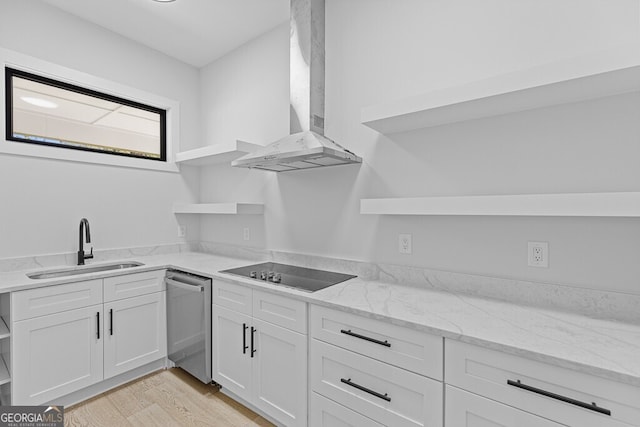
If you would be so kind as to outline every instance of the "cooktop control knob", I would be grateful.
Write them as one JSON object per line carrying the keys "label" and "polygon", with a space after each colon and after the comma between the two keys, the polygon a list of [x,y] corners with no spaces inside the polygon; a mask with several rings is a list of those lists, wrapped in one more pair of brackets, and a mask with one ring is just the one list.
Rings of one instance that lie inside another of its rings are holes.
{"label": "cooktop control knob", "polygon": [[268,274],[268,280],[272,280],[275,274],[273,271],[269,271]]}
{"label": "cooktop control knob", "polygon": [[277,273],[273,276],[272,281],[272,282],[276,283],[280,283],[282,279],[280,273]]}
{"label": "cooktop control knob", "polygon": [[255,271],[251,271],[250,273],[250,277],[254,279],[257,278],[257,272]]}
{"label": "cooktop control knob", "polygon": [[267,272],[265,271],[261,271],[260,275],[260,279],[263,280],[267,280]]}

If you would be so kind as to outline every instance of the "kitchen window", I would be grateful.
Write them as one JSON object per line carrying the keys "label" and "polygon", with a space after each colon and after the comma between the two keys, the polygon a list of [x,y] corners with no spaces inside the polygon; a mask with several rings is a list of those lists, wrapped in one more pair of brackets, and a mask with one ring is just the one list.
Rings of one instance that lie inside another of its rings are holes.
{"label": "kitchen window", "polygon": [[16,69],[5,67],[6,119],[6,139],[13,142],[39,145],[166,162],[167,158],[167,114],[166,110],[83,87]]}

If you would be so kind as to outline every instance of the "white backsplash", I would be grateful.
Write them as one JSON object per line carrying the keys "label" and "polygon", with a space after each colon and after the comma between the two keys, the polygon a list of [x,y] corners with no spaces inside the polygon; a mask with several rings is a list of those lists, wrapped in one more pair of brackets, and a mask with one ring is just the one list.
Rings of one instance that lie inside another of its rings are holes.
{"label": "white backsplash", "polygon": [[[382,263],[374,263],[244,247],[211,242],[172,244],[144,247],[111,249],[94,251],[94,258],[90,263],[118,260],[135,260],[136,257],[176,253],[199,252],[246,260],[250,263],[268,260],[275,262],[357,275],[361,280],[424,288],[510,302],[517,304],[577,313],[596,318],[618,320],[640,324],[640,316],[636,307],[640,307],[640,295],[580,288],[571,286],[493,277]],[[0,272],[57,267],[64,265],[76,265],[76,252],[28,257],[0,259]]]}

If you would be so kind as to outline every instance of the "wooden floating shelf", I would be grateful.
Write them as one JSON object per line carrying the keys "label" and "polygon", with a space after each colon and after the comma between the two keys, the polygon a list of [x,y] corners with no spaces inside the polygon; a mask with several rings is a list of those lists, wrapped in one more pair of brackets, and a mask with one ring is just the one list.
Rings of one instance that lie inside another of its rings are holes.
{"label": "wooden floating shelf", "polygon": [[263,146],[238,140],[231,143],[214,145],[199,148],[182,152],[176,154],[176,163],[191,166],[204,166],[217,164],[228,163]]}
{"label": "wooden floating shelf", "polygon": [[264,211],[264,204],[240,203],[210,203],[208,204],[177,204],[173,206],[173,214],[244,214],[261,215]]}
{"label": "wooden floating shelf", "polygon": [[502,195],[403,198],[361,199],[360,214],[397,215],[492,216],[547,216],[570,217],[640,217],[640,192],[612,192],[608,193],[580,193],[546,194]]}
{"label": "wooden floating shelf", "polygon": [[384,134],[390,134],[409,131],[457,122],[477,119],[557,105],[583,101],[632,92],[640,91],[640,45],[635,44],[609,51],[538,66],[525,70],[506,74],[479,81],[363,108],[361,112],[361,123]]}

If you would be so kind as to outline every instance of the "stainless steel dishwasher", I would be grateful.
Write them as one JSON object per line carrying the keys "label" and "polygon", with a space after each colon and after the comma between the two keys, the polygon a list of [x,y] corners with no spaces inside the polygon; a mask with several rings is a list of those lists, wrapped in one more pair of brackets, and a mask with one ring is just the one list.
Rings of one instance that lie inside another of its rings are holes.
{"label": "stainless steel dishwasher", "polygon": [[211,332],[212,322],[211,311],[212,307],[211,292],[211,279],[193,274],[175,270],[168,270],[165,279],[167,291],[167,332],[168,358],[178,367],[183,369],[204,383],[210,383],[212,379],[211,356]]}

